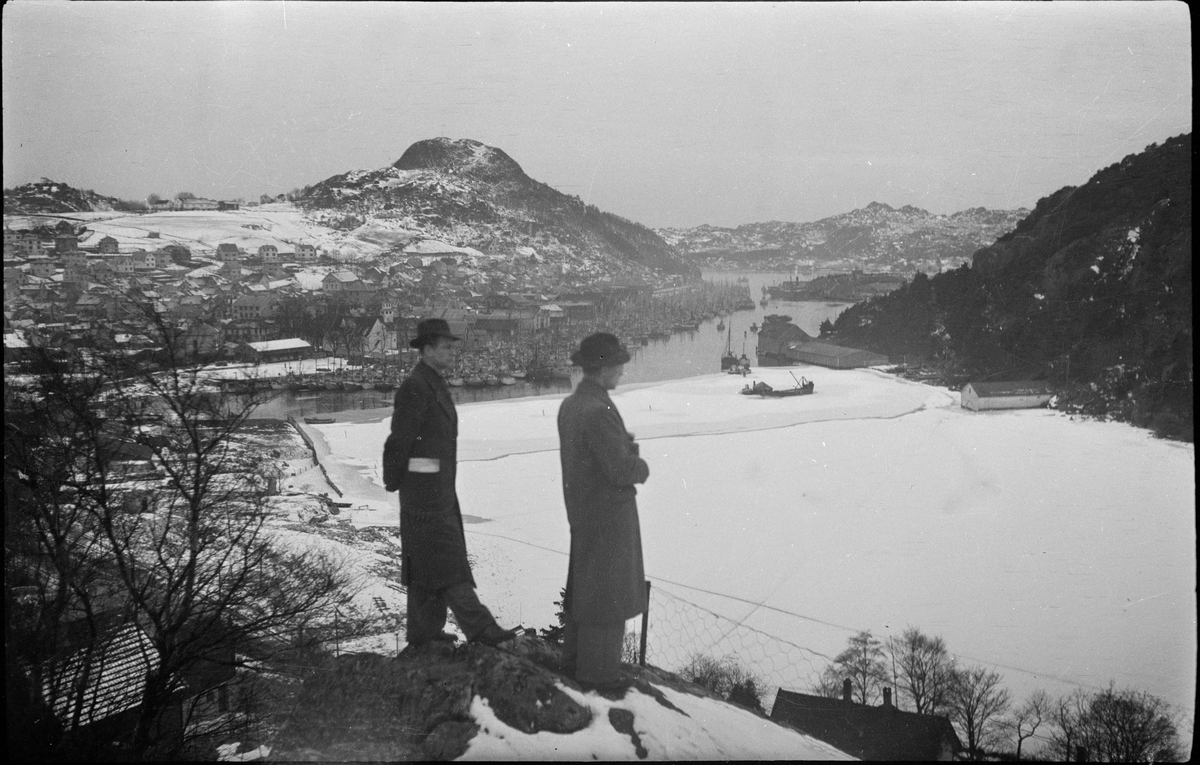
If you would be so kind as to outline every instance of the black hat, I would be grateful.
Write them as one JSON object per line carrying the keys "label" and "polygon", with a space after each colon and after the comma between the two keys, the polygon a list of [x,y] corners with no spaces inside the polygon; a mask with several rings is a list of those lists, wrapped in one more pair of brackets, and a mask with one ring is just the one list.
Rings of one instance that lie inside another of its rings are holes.
{"label": "black hat", "polygon": [[611,334],[602,332],[593,334],[583,339],[578,350],[570,356],[573,364],[587,368],[605,367],[623,364],[629,361],[631,357],[617,337]]}
{"label": "black hat", "polygon": [[442,319],[427,319],[420,322],[417,327],[417,336],[409,342],[410,346],[418,349],[435,342],[440,338],[447,338],[453,340],[461,339],[451,333],[448,323]]}

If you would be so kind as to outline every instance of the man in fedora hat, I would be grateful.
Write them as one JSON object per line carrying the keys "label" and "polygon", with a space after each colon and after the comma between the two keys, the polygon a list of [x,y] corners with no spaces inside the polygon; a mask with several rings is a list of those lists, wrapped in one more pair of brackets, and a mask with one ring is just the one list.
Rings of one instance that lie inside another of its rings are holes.
{"label": "man in fedora hat", "polygon": [[614,335],[598,332],[583,339],[578,350],[571,357],[573,364],[583,367],[584,377],[562,404],[557,417],[565,503],[572,537],[564,608],[565,624],[563,656],[565,668],[586,688],[620,691],[629,684],[619,673],[626,620],[643,612],[647,606],[635,484],[646,482],[650,471],[608,393],[616,388],[630,356]]}
{"label": "man in fedora hat", "polygon": [[498,626],[492,614],[478,599],[467,556],[462,518],[455,487],[456,469],[457,415],[443,374],[454,365],[457,338],[443,319],[422,320],[410,345],[419,350],[422,358],[396,392],[390,434],[384,446],[383,467],[386,491],[399,491],[402,558],[401,583],[407,587],[407,637],[411,646],[436,641],[454,642],[454,636],[443,631],[449,607],[468,640],[494,646],[516,636],[519,629],[505,630]]}

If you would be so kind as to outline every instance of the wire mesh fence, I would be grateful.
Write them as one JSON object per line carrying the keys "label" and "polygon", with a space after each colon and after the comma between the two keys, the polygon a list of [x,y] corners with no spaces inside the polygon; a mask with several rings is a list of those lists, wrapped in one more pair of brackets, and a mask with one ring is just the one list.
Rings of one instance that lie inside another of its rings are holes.
{"label": "wire mesh fence", "polygon": [[769,701],[777,689],[806,690],[814,686],[821,672],[832,660],[826,655],[746,625],[655,586],[651,588],[648,612],[645,657],[646,662],[672,672],[682,672],[698,657],[709,657],[715,660],[733,662],[757,677]]}

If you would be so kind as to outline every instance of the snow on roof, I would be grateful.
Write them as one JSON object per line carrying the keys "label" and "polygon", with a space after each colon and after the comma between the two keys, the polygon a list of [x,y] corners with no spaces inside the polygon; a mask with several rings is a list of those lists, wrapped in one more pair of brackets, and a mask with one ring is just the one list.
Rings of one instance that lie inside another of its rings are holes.
{"label": "snow on roof", "polygon": [[141,705],[147,674],[158,667],[160,659],[150,639],[138,625],[128,625],[104,640],[90,652],[82,649],[46,670],[43,682],[43,695],[51,704],[56,716],[68,727],[73,727],[73,710],[78,703],[81,708],[79,726],[87,725]]}
{"label": "snow on roof", "polygon": [[1019,381],[979,382],[967,383],[979,397],[1038,395],[1046,395],[1055,393],[1054,387],[1048,381],[1028,380]]}
{"label": "snow on roof", "polygon": [[264,341],[260,341],[247,343],[249,347],[258,352],[267,352],[287,350],[305,349],[312,348],[308,342],[298,338],[291,338],[289,339]]}

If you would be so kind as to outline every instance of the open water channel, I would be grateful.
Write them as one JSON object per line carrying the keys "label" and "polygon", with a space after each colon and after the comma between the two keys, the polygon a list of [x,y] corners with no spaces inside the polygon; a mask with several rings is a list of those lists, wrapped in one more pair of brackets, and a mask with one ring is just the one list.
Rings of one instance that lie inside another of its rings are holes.
{"label": "open water channel", "polygon": [[[632,359],[626,366],[623,384],[650,382],[687,378],[720,371],[720,359],[729,344],[735,355],[745,354],[754,362],[756,349],[756,334],[750,330],[751,325],[761,325],[766,314],[789,315],[797,326],[815,337],[823,320],[833,321],[851,303],[815,302],[795,302],[771,300],[765,308],[758,304],[764,288],[789,278],[791,274],[747,271],[703,272],[704,279],[718,283],[745,278],[756,305],[754,310],[739,311],[729,316],[705,320],[697,331],[673,333],[669,339],[650,340],[649,345],[630,347]],[[356,410],[387,408],[392,406],[394,392],[367,391],[283,392],[256,410],[255,417],[284,419],[289,415],[300,417]],[[451,388],[452,396],[458,404],[568,392],[579,377],[577,372],[572,381],[540,382],[518,381],[515,385],[480,388]],[[722,322],[725,330],[717,329]]]}

